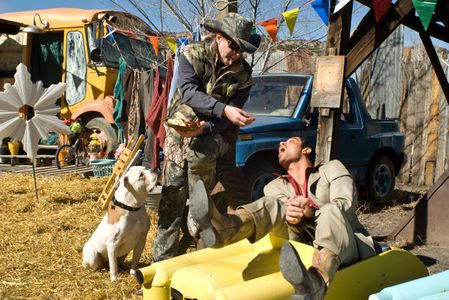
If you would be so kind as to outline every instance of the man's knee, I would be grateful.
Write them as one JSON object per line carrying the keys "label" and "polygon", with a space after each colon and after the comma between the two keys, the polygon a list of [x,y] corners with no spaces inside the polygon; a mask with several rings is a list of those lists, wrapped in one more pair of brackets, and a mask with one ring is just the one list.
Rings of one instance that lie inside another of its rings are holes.
{"label": "man's knee", "polygon": [[344,217],[340,209],[337,205],[330,203],[324,205],[320,207],[318,217],[318,221],[324,219],[328,219],[333,220],[337,219],[338,220],[343,221]]}

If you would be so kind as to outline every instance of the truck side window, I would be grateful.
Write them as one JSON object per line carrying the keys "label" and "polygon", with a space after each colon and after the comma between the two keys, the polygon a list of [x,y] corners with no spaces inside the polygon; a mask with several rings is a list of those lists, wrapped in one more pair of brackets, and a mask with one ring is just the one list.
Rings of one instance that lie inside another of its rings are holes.
{"label": "truck side window", "polygon": [[84,99],[86,95],[86,75],[87,67],[86,63],[83,36],[80,31],[71,31],[67,33],[66,58],[66,82],[67,86],[65,95],[66,101],[68,105],[73,105]]}

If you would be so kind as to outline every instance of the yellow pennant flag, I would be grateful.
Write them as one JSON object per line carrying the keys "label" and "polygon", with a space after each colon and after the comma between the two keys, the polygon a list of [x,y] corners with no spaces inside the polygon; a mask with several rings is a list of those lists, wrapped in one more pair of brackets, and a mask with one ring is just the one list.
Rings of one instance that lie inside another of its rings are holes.
{"label": "yellow pennant flag", "polygon": [[171,51],[174,53],[176,52],[176,42],[174,38],[165,38],[165,40],[167,43]]}
{"label": "yellow pennant flag", "polygon": [[292,35],[294,30],[296,21],[298,14],[299,8],[296,8],[289,11],[282,13],[290,32],[290,35]]}

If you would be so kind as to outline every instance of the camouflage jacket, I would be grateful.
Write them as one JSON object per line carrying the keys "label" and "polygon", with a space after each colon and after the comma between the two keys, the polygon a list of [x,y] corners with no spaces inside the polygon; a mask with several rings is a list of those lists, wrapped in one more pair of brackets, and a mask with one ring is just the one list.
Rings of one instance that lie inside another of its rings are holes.
{"label": "camouflage jacket", "polygon": [[[222,116],[225,105],[229,104],[233,106],[242,107],[248,97],[252,82],[251,77],[252,69],[244,59],[229,66],[218,67],[218,52],[215,42],[205,41],[205,42],[189,45],[183,48],[180,55],[178,71],[180,75],[177,88],[171,105],[168,110],[167,118],[173,117],[175,113],[179,116],[180,112],[185,120],[198,120],[205,121],[204,134],[221,134],[227,143],[234,144],[238,134],[238,126],[233,125],[228,119]],[[167,134],[164,147],[164,156],[168,159],[183,167],[186,152],[191,140],[180,135],[173,129],[167,127]]]}

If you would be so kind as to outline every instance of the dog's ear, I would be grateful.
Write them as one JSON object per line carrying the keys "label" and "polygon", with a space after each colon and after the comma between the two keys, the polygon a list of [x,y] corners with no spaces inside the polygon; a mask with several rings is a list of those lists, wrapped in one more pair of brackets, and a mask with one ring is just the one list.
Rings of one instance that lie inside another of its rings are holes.
{"label": "dog's ear", "polygon": [[123,178],[123,183],[127,190],[129,190],[130,186],[128,177],[126,174]]}

